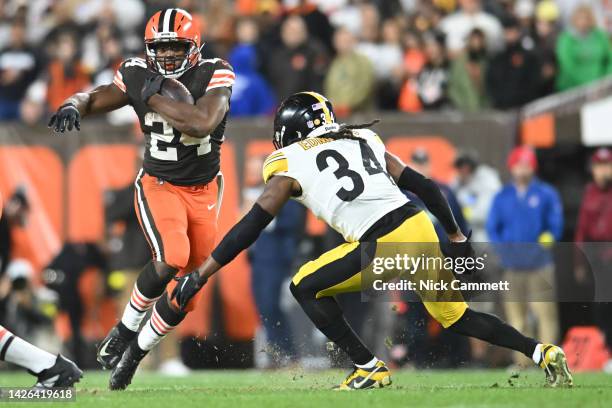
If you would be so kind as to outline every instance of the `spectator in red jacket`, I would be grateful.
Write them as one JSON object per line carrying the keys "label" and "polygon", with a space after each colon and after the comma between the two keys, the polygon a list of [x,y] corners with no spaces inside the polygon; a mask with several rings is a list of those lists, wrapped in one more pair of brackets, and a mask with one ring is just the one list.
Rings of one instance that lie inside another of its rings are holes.
{"label": "spectator in red jacket", "polygon": [[[575,237],[577,244],[588,243],[583,245],[583,251],[588,254],[588,263],[593,271],[595,288],[595,300],[602,299],[610,299],[606,292],[610,290],[609,284],[611,277],[606,269],[612,260],[612,251],[606,249],[599,245],[590,248],[586,248],[589,242],[612,242],[612,150],[605,148],[599,148],[591,158],[591,169],[593,180],[586,186],[581,205]],[[612,302],[599,302],[594,304],[594,322],[603,330],[608,348],[612,351],[612,321],[609,317],[612,313]],[[578,262],[575,269],[575,275],[578,282],[584,282],[587,277],[586,265],[582,262]],[[612,360],[609,360],[603,370],[612,373]]]}
{"label": "spectator in red jacket", "polygon": [[591,169],[593,180],[586,186],[581,205],[575,237],[575,242],[589,242],[598,241],[607,242],[612,241],[612,150],[605,148],[600,148],[593,155],[591,159]]}

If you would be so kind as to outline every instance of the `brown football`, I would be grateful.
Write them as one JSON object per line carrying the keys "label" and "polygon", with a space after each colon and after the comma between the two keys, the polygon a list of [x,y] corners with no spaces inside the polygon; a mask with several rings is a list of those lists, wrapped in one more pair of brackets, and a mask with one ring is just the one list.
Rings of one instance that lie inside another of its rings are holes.
{"label": "brown football", "polygon": [[171,78],[166,78],[163,82],[162,87],[160,93],[164,96],[168,97],[174,100],[190,104],[194,104],[194,99],[189,91],[186,86],[179,81],[175,79]]}

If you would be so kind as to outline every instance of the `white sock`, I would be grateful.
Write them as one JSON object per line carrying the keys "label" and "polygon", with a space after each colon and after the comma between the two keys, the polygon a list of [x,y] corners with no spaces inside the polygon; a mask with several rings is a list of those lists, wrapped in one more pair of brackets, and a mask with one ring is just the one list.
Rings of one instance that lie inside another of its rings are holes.
{"label": "white sock", "polygon": [[542,352],[542,344],[540,343],[538,343],[533,353],[532,358],[535,363],[535,364],[539,365],[542,359],[541,350]]}
{"label": "white sock", "polygon": [[127,328],[135,332],[137,332],[140,327],[141,323],[145,316],[147,311],[151,308],[159,297],[153,298],[148,298],[140,292],[136,284],[135,284],[129,301],[125,308],[121,321]]}
{"label": "white sock", "polygon": [[23,367],[35,373],[38,373],[53,366],[58,357],[33,345],[14,335],[0,326],[0,351],[3,355],[3,360]]}
{"label": "white sock", "polygon": [[138,336],[138,345],[143,350],[150,350],[154,347],[171,331],[175,328],[164,321],[155,308],[153,308],[153,311],[149,320],[143,327]]}
{"label": "white sock", "polygon": [[375,357],[367,363],[363,365],[359,365],[357,364],[355,365],[359,368],[365,369],[369,369],[374,368],[379,359]]}

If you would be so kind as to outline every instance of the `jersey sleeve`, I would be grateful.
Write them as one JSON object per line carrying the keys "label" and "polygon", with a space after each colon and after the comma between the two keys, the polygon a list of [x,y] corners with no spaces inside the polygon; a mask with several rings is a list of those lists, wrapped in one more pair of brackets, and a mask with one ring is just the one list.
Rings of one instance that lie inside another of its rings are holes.
{"label": "jersey sleeve", "polygon": [[227,62],[219,58],[215,63],[213,73],[205,91],[206,93],[210,90],[223,87],[227,87],[231,90],[233,86],[235,79],[235,74],[233,69],[231,65]]}
{"label": "jersey sleeve", "polygon": [[264,183],[267,183],[270,178],[275,175],[286,175],[288,172],[288,160],[285,154],[281,151],[276,151],[269,156],[264,162],[263,167],[263,177]]}
{"label": "jersey sleeve", "polygon": [[122,91],[127,94],[129,94],[129,84],[136,82],[137,78],[143,78],[143,74],[148,70],[148,66],[145,60],[141,58],[129,58],[121,63],[114,76],[113,83]]}
{"label": "jersey sleeve", "polygon": [[125,84],[124,81],[124,77],[123,73],[124,63],[122,63],[120,67],[116,70],[113,80],[113,84],[115,84],[123,93],[127,93],[127,89]]}

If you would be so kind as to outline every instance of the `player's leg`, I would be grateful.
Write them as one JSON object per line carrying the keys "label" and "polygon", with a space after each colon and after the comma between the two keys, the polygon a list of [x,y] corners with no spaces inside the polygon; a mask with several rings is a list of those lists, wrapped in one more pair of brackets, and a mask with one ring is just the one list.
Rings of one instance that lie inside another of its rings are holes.
{"label": "player's leg", "polygon": [[[173,197],[178,198],[180,209],[185,215],[185,227],[184,232],[179,238],[170,228],[168,233],[162,232],[166,245],[165,237],[176,237],[175,245],[181,243],[188,255],[187,259],[181,259],[180,263],[175,261],[171,264],[180,268],[179,274],[189,272],[201,264],[210,254],[213,248],[216,234],[216,209],[212,205],[217,200],[215,183],[211,183],[207,186],[189,187],[183,187],[171,186]],[[183,320],[189,311],[192,311],[200,296],[193,297],[185,311],[181,311],[176,302],[170,302],[170,295],[176,283],[170,278],[164,288],[165,292],[155,301],[151,316],[143,326],[135,341],[130,343],[111,375],[110,388],[114,390],[124,389],[129,385],[138,365],[145,355],[178,326]]]}
{"label": "player's leg", "polygon": [[[216,209],[213,205],[217,200],[215,183],[209,183],[208,185],[191,188],[177,188],[177,192],[186,206],[188,224],[187,235],[189,243],[189,258],[187,263],[178,273],[179,275],[191,272],[205,261],[213,250],[216,234]],[[185,318],[186,313],[180,310],[175,301],[170,301],[170,296],[177,282],[172,280],[166,287],[166,294],[156,302],[150,321],[144,327],[138,337],[138,344],[141,349],[147,351],[153,348]],[[186,309],[187,312],[192,311],[199,298],[197,295],[189,304]]]}
{"label": "player's leg", "polygon": [[79,381],[82,376],[82,371],[71,361],[60,355],[54,355],[33,345],[14,335],[2,326],[0,326],[0,360],[12,363],[27,369],[29,372],[37,377],[36,387],[42,387],[46,388],[55,387],[68,387]]}
{"label": "player's leg", "polygon": [[158,182],[156,178],[141,173],[136,180],[135,208],[145,236],[151,247],[153,258],[141,271],[134,286],[130,299],[124,310],[121,320],[110,332],[98,348],[98,360],[104,368],[108,369],[116,366],[129,343],[134,339],[147,312],[163,294],[167,285],[181,268],[186,266],[189,256],[189,241],[187,235],[187,215],[183,204],[170,184]]}
{"label": "player's leg", "polygon": [[318,329],[341,349],[346,352],[355,365],[355,369],[337,389],[361,389],[382,387],[391,384],[390,373],[384,363],[376,358],[348,324],[339,305],[334,298],[335,294],[361,290],[362,255],[365,249],[363,244],[356,242],[343,244],[327,252],[315,260],[304,264],[293,278],[290,287],[292,293],[304,311]]}
{"label": "player's leg", "polygon": [[[460,292],[452,290],[438,291],[424,291],[416,290],[429,313],[445,328],[460,334],[480,339],[496,345],[518,351],[533,359],[535,363],[545,369],[548,381],[553,385],[557,385],[559,378],[563,377],[565,383],[571,385],[572,379],[566,364],[564,353],[560,347],[549,344],[543,344],[522,334],[517,330],[493,315],[476,311],[469,309]],[[424,253],[428,258],[442,257],[436,233],[431,222],[424,213],[419,213],[405,221],[400,227],[388,234],[378,239],[379,246],[378,250],[384,252],[381,248],[384,242],[393,243],[401,242],[404,252],[416,251],[417,257]],[[419,270],[413,275],[413,279],[418,280],[428,279],[447,283],[448,287],[455,278],[451,272],[443,268],[439,269],[430,268]],[[426,245],[413,245],[423,243]]]}

